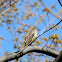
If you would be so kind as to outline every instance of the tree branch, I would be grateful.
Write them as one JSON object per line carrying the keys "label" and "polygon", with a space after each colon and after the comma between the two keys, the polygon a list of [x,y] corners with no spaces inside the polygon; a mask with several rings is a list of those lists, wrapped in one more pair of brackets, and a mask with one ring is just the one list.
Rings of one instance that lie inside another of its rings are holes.
{"label": "tree branch", "polygon": [[55,62],[61,62],[62,60],[62,50],[54,61]]}
{"label": "tree branch", "polygon": [[1,12],[0,15],[2,15],[13,6],[11,5],[14,5],[16,1],[17,3],[17,0],[12,2],[10,7],[4,11]]}
{"label": "tree branch", "polygon": [[62,6],[62,2],[60,2],[60,0],[57,1],[60,3],[61,7]]}
{"label": "tree branch", "polygon": [[52,8],[49,8],[42,0],[40,1],[48,10],[48,11],[58,19],[62,19],[59,14],[54,13],[51,9]]}
{"label": "tree branch", "polygon": [[[33,43],[31,42],[33,42],[39,37],[50,30],[54,28],[59,24],[62,22],[62,20],[60,20],[56,25],[50,28],[39,35],[34,39],[26,46],[25,47],[25,48],[19,51],[17,55],[19,54],[24,50],[30,45]],[[43,46],[43,48],[44,48],[44,47]]]}
{"label": "tree branch", "polygon": [[[11,54],[0,57],[0,62],[5,62],[10,61],[16,59],[17,59],[30,52],[36,52],[45,54],[51,56],[55,58],[58,56],[59,52],[51,50],[52,49],[48,49],[37,46],[29,46],[19,54],[18,53],[18,52],[11,53]],[[17,54],[18,54],[18,55],[17,56]]]}
{"label": "tree branch", "polygon": [[[30,52],[39,52],[40,54],[40,52],[51,56],[56,58],[57,57],[59,53],[58,53],[55,51],[49,49],[38,47],[40,46],[33,47],[27,46],[31,44],[31,42],[20,52],[18,51],[17,53],[13,53],[5,56],[0,57],[0,62],[3,62],[13,60],[23,56],[24,55]],[[39,36],[35,38],[32,42],[34,41],[40,36],[50,30],[57,26],[58,24],[62,22],[62,20],[60,21],[53,27],[40,34]]]}

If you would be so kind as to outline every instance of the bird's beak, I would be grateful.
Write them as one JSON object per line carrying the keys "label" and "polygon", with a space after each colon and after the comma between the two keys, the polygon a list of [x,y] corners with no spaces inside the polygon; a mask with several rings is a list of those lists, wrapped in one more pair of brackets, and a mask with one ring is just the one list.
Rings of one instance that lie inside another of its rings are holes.
{"label": "bird's beak", "polygon": [[38,31],[42,31],[41,30],[37,28]]}

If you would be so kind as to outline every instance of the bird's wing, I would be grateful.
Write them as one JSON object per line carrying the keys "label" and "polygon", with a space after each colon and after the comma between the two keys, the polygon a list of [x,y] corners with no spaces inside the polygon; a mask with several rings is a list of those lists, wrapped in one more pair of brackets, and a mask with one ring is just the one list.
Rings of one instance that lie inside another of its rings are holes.
{"label": "bird's wing", "polygon": [[27,46],[32,40],[34,36],[34,33],[32,31],[31,33],[27,33],[27,36],[26,34],[24,41],[25,39],[25,46]]}

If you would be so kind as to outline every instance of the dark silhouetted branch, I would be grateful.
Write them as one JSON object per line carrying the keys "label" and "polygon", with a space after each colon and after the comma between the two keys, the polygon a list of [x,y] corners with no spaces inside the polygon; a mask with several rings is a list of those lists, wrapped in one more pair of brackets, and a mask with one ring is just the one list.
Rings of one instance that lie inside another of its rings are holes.
{"label": "dark silhouetted branch", "polygon": [[62,60],[62,50],[54,61],[55,62],[61,62]]}

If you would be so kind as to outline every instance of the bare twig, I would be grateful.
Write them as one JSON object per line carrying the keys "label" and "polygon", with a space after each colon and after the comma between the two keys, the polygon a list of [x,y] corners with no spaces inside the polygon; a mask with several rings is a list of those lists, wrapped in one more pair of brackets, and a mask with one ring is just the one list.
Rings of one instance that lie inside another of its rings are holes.
{"label": "bare twig", "polygon": [[[10,5],[10,7],[1,13],[0,14],[1,15],[2,15],[12,7]],[[14,1],[10,4],[12,5],[16,4],[14,3],[18,1]]]}
{"label": "bare twig", "polygon": [[57,1],[61,4],[60,5],[62,6],[62,1],[60,2],[60,0]]}
{"label": "bare twig", "polygon": [[47,8],[49,12],[55,16],[56,18],[61,20],[62,18],[57,14],[52,11],[42,0],[40,2]]}

